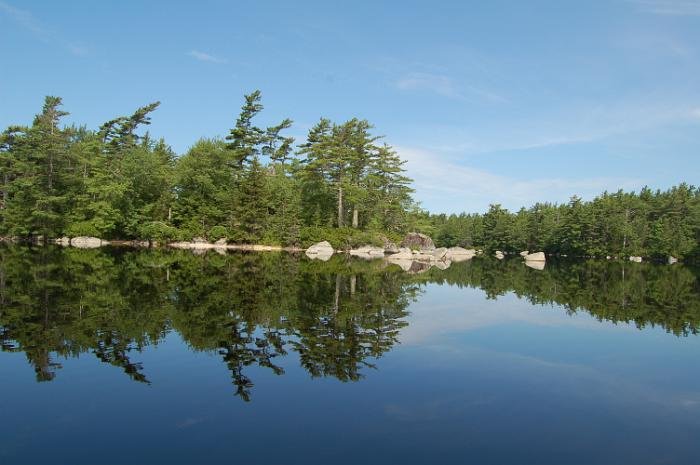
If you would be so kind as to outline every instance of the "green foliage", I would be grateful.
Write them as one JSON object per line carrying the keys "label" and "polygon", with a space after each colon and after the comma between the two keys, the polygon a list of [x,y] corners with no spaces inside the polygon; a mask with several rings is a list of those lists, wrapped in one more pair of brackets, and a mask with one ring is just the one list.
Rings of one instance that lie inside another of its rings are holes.
{"label": "green foliage", "polygon": [[161,243],[182,239],[182,233],[176,228],[162,221],[151,221],[140,226],[138,230],[138,238],[161,242]]}
{"label": "green foliage", "polygon": [[208,230],[207,237],[211,240],[216,240],[229,237],[229,231],[225,226],[217,225]]}
{"label": "green foliage", "polygon": [[132,115],[115,117],[94,131],[81,127],[61,127],[61,98],[49,96],[30,126],[11,126],[0,134],[0,234],[24,238],[88,235],[111,239],[189,240],[195,237],[226,238],[235,242],[301,246],[327,239],[338,249],[380,243],[384,236],[397,238],[411,230],[432,235],[438,245],[474,247],[515,252],[526,249],[571,256],[643,256],[662,259],[670,255],[687,260],[700,260],[700,189],[684,184],[662,191],[604,193],[589,203],[575,197],[566,205],[540,204],[512,213],[495,204],[484,214],[430,215],[412,201],[411,180],[405,176],[404,163],[391,147],[381,142],[368,121],[354,118],[339,124],[324,118],[309,130],[306,140],[294,152],[294,139],[283,134],[293,124],[289,118],[268,126],[257,125],[263,109],[259,90],[245,96],[240,112],[225,139],[201,139],[179,158],[163,140],[155,140],[141,131],[160,104],[156,102],[137,109]]}
{"label": "green foliage", "polygon": [[323,241],[328,241],[334,248],[344,250],[365,245],[383,246],[386,238],[384,232],[374,231],[364,231],[355,229],[350,227],[334,228],[314,226],[301,228],[300,241],[302,246],[307,247],[315,243]]}
{"label": "green foliage", "polygon": [[515,252],[526,250],[581,257],[629,256],[638,255],[661,260],[671,256],[689,261],[700,259],[700,189],[683,183],[666,191],[652,191],[646,188],[638,193],[617,192],[612,194],[606,192],[587,203],[575,196],[565,205],[538,204],[528,209],[522,209],[514,214],[494,204],[485,215],[430,215],[436,243],[443,246],[481,246],[491,251],[496,250]]}

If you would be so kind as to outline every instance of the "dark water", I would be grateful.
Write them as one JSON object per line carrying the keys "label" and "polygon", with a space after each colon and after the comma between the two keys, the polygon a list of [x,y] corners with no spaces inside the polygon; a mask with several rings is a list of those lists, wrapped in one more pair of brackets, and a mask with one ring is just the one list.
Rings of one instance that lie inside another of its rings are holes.
{"label": "dark water", "polygon": [[0,464],[207,464],[211,463],[302,464],[410,464],[414,463],[501,464],[699,464],[700,412],[700,287],[697,270],[682,266],[599,262],[550,263],[543,272],[527,268],[517,259],[501,262],[485,257],[412,276],[380,261],[364,262],[337,257],[326,264],[284,254],[193,255],[183,251],[143,251],[31,249],[17,247],[0,249]]}

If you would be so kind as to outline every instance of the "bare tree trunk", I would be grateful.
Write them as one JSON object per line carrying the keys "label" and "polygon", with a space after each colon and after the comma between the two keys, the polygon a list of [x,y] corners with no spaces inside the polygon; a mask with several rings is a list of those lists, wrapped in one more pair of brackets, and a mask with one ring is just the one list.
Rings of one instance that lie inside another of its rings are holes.
{"label": "bare tree trunk", "polygon": [[359,212],[356,206],[353,208],[352,227],[354,228],[358,228],[359,224]]}
{"label": "bare tree trunk", "polygon": [[340,274],[337,274],[336,277],[335,290],[334,309],[334,313],[337,314],[339,310],[340,293],[341,289],[341,279],[342,279]]}
{"label": "bare tree trunk", "polygon": [[356,292],[357,277],[356,275],[352,275],[351,277],[350,284],[350,292],[353,297]]}
{"label": "bare tree trunk", "polygon": [[338,190],[338,227],[342,227],[343,225],[343,190],[341,185],[339,185]]}

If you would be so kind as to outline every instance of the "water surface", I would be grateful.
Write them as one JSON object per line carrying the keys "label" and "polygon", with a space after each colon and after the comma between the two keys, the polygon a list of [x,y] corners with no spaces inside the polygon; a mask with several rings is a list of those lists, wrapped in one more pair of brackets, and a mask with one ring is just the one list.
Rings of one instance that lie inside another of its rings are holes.
{"label": "water surface", "polygon": [[413,275],[379,261],[366,262],[338,257],[324,264],[287,254],[194,255],[185,251],[138,251],[8,247],[0,250],[0,416],[0,464],[270,463],[641,464],[650,463],[695,464],[700,427],[700,291],[697,270],[683,266],[598,262],[549,263],[543,272],[525,267],[519,260],[498,261],[486,257]]}

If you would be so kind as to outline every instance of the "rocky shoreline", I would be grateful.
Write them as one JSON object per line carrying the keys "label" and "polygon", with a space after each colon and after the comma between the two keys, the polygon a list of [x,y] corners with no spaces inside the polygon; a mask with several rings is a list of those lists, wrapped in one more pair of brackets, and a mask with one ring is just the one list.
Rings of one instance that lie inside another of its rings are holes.
{"label": "rocky shoreline", "polygon": [[[162,247],[189,250],[196,254],[202,254],[210,250],[223,254],[227,251],[280,252],[304,253],[312,260],[328,261],[334,254],[345,254],[366,260],[381,259],[398,266],[406,272],[419,273],[434,267],[446,269],[454,262],[466,261],[484,253],[482,249],[466,249],[461,247],[437,248],[429,236],[414,232],[406,235],[401,244],[397,245],[387,240],[383,246],[368,245],[349,249],[336,249],[327,241],[317,243],[306,249],[297,247],[253,244],[230,244],[223,238],[212,243],[198,236],[190,241],[161,242],[145,240],[107,240],[89,236],[67,237],[45,240],[41,237],[35,237],[30,240],[15,238],[0,238],[0,242],[44,244],[48,243],[68,247],[91,249],[106,246],[144,248],[157,248]],[[547,260],[544,252],[530,252],[526,250],[519,253],[525,265],[536,270],[543,270]],[[639,256],[621,257],[634,263],[640,263],[644,260]],[[496,250],[493,255],[496,259],[503,260],[508,253]],[[674,257],[668,257],[667,264],[673,264],[679,261]],[[608,260],[619,258],[607,256]]]}

